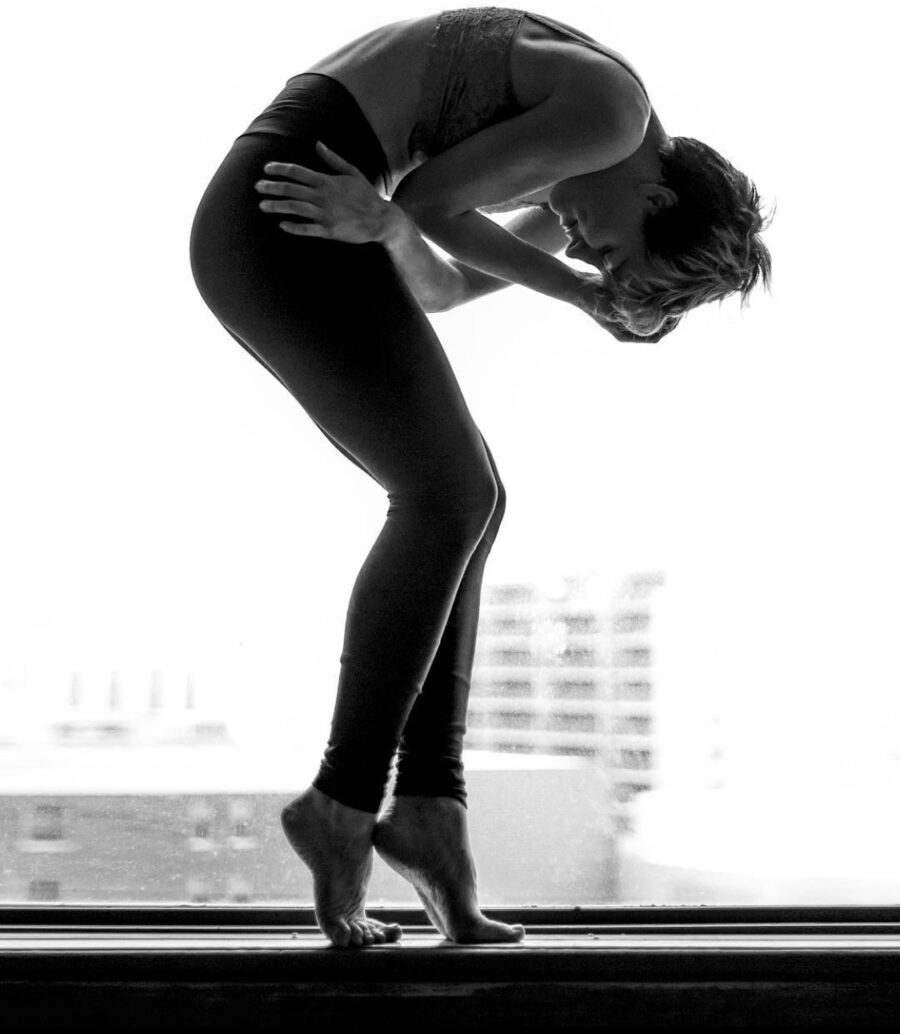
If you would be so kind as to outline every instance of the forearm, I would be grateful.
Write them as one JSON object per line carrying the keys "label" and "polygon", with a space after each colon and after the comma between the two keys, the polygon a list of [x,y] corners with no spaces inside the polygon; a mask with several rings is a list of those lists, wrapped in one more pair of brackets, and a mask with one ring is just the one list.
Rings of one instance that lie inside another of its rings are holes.
{"label": "forearm", "polygon": [[578,285],[578,275],[570,266],[516,236],[486,216],[474,210],[451,216],[428,210],[413,211],[412,218],[421,231],[440,247],[462,263],[491,276],[524,286],[558,300],[571,302]]}
{"label": "forearm", "polygon": [[439,256],[423,238],[417,226],[399,205],[388,201],[383,230],[379,241],[386,249],[403,279],[426,312],[441,312],[453,307],[465,294],[467,284],[464,274]]}

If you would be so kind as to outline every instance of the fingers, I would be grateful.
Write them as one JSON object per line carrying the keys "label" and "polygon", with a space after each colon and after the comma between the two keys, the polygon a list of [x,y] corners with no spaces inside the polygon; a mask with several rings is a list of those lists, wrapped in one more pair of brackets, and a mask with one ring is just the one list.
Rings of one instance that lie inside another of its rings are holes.
{"label": "fingers", "polygon": [[330,177],[328,175],[295,163],[283,163],[271,161],[264,166],[264,171],[271,175],[278,175],[297,182],[313,186],[320,185]]}
{"label": "fingers", "polygon": [[259,203],[260,209],[267,212],[293,215],[305,218],[316,218],[320,216],[321,210],[316,204],[307,201],[285,200],[264,200]]}
{"label": "fingers", "polygon": [[253,185],[257,192],[265,194],[311,200],[317,193],[316,188],[310,185],[302,185],[298,183],[268,180],[259,180]]}
{"label": "fingers", "polygon": [[287,221],[281,221],[278,226],[284,231],[294,235],[312,237],[330,238],[331,234],[326,228],[318,224],[312,223],[299,223]]}
{"label": "fingers", "polygon": [[293,235],[323,237],[330,236],[324,227],[314,221],[322,217],[322,209],[311,201],[291,200],[290,196],[295,196],[306,188],[296,186],[265,181],[259,181],[255,186],[260,193],[273,193],[282,195],[282,200],[265,199],[259,202],[259,208],[264,212],[274,214],[285,214],[313,220],[313,222],[299,223],[288,221],[281,221],[279,225],[281,229]]}
{"label": "fingers", "polygon": [[338,155],[330,149],[321,141],[316,141],[316,150],[332,165],[348,174],[355,175],[362,175],[358,168],[354,166]]}

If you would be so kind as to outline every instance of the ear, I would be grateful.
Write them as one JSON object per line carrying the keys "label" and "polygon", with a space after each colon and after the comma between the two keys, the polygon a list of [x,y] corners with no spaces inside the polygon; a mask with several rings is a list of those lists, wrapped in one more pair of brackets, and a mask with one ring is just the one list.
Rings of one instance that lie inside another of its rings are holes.
{"label": "ear", "polygon": [[639,186],[640,192],[654,210],[661,210],[672,206],[678,204],[678,195],[670,188],[658,183],[644,183]]}

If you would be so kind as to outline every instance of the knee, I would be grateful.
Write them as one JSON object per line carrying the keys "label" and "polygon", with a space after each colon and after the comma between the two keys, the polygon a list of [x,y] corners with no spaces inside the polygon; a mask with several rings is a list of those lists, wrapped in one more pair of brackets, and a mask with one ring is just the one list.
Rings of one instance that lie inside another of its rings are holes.
{"label": "knee", "polygon": [[389,493],[388,516],[407,517],[422,521],[445,536],[449,535],[460,540],[461,545],[479,541],[494,517],[501,491],[491,472],[470,474],[464,480],[434,477],[421,481],[412,489]]}
{"label": "knee", "polygon": [[469,521],[467,527],[472,537],[476,539],[488,538],[493,542],[506,511],[506,490],[495,468],[492,477],[482,485],[466,515]]}
{"label": "knee", "polygon": [[473,539],[479,539],[486,535],[495,535],[505,513],[506,505],[506,490],[496,470],[492,466],[492,470],[471,481],[461,495],[462,504],[456,512],[461,524]]}
{"label": "knee", "polygon": [[499,476],[495,476],[495,482],[497,490],[497,496],[495,506],[492,515],[491,522],[498,525],[502,520],[506,510],[506,494],[504,485]]}
{"label": "knee", "polygon": [[494,489],[492,497],[493,501],[489,510],[485,509],[481,514],[483,520],[480,524],[477,534],[480,541],[487,541],[491,546],[497,535],[505,513],[506,505],[506,494],[503,482],[496,478],[493,483]]}
{"label": "knee", "polygon": [[471,480],[454,494],[452,500],[447,499],[447,514],[452,524],[462,531],[466,538],[475,541],[481,538],[494,519],[502,490],[492,474]]}

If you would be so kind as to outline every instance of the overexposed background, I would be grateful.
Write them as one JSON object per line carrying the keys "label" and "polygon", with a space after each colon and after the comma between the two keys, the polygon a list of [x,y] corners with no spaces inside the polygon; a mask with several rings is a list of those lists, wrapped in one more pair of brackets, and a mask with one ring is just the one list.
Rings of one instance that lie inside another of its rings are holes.
{"label": "overexposed background", "polygon": [[[669,581],[659,603],[657,679],[688,698],[715,699],[744,733],[735,763],[776,781],[800,761],[808,772],[886,764],[895,741],[900,664],[896,473],[898,354],[890,310],[897,272],[892,117],[897,85],[887,4],[742,4],[650,1],[637,5],[555,1],[540,11],[582,29],[626,55],[644,77],[666,130],[706,140],[752,177],[778,214],[766,237],[774,258],[774,292],[740,313],[737,299],[697,311],[659,345],[617,344],[577,310],[517,287],[432,319],[507,486],[508,512],[487,568],[486,582],[585,571],[664,570]],[[188,238],[196,204],[231,142],[294,74],[373,26],[438,10],[418,3],[157,2],[16,4],[6,16],[0,70],[5,160],[0,164],[4,322],[0,383],[0,671],[65,692],[72,668],[106,679],[110,670],[193,670],[205,701],[229,716],[239,736],[321,749],[334,698],[347,598],[388,508],[381,489],[335,451],[291,396],[226,335],[198,296],[188,264]]]}

